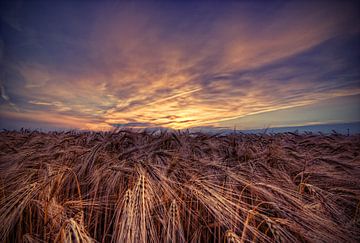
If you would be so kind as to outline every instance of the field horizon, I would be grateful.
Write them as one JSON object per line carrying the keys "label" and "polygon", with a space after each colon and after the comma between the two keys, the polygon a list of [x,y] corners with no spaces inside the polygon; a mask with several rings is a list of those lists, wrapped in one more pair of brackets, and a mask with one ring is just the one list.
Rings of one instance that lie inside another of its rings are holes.
{"label": "field horizon", "polygon": [[[139,132],[146,131],[150,132],[159,131],[157,132],[164,131],[173,132],[184,131],[188,131],[192,133],[196,133],[199,132],[207,134],[220,134],[224,135],[234,133],[249,133],[253,134],[274,133],[285,133],[289,132],[306,133],[320,133],[329,134],[336,133],[346,135],[353,135],[360,134],[360,121],[353,122],[333,123],[316,124],[308,125],[303,125],[275,126],[269,126],[261,128],[247,129],[243,129],[240,127],[229,128],[227,127],[207,126],[191,127],[183,129],[175,129],[163,127],[134,127],[128,126],[114,125],[113,129],[106,132],[109,132],[120,129],[127,130],[131,130]],[[84,132],[105,132],[107,131],[86,130],[66,128],[58,128],[56,129],[52,127],[47,128],[43,128],[22,126],[23,124],[20,124],[12,126],[7,126],[2,128],[3,131],[19,131],[23,130],[32,131],[37,131],[46,133],[49,132],[67,132],[71,131]]]}

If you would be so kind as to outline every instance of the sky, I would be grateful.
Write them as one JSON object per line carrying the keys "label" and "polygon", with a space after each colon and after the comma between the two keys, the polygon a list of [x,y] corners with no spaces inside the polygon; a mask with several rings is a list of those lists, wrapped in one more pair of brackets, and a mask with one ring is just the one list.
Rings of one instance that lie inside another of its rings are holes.
{"label": "sky", "polygon": [[277,127],[360,122],[360,5],[354,1],[111,1],[31,1],[2,1],[0,8],[0,128],[15,129],[22,127],[36,129],[65,129],[108,130],[118,126],[139,128],[158,127],[178,129],[198,127],[250,129]]}

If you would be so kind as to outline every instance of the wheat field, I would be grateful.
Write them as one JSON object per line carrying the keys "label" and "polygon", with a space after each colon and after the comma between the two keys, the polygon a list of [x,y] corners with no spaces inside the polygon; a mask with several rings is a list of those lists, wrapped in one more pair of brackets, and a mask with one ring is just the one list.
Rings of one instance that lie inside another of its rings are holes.
{"label": "wheat field", "polygon": [[47,132],[23,130],[19,131],[1,131],[0,139],[0,242],[360,242],[360,135],[346,136],[334,133],[330,135],[306,133],[208,135],[203,133],[175,132],[152,133],[127,130],[118,130],[110,132]]}

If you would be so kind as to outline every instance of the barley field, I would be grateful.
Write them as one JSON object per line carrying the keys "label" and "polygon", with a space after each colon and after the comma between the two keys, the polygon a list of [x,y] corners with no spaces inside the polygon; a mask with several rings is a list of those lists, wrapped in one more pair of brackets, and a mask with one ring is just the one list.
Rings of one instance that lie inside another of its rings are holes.
{"label": "barley field", "polygon": [[360,242],[360,135],[347,136],[335,133],[330,135],[305,133],[207,135],[202,133],[176,132],[164,132],[156,133],[119,130],[108,132],[44,132],[22,130],[20,131],[0,131],[0,242]]}

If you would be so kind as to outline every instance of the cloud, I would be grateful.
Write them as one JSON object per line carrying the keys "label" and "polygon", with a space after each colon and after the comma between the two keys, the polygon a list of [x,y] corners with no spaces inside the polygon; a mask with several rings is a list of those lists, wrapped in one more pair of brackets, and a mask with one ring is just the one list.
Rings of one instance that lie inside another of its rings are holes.
{"label": "cloud", "polygon": [[71,109],[71,108],[65,105],[61,102],[56,101],[52,102],[48,102],[36,101],[30,100],[29,103],[31,104],[43,106],[51,106],[56,108],[56,110],[61,112],[64,111],[70,111]]}
{"label": "cloud", "polygon": [[312,124],[321,124],[319,123],[328,124],[340,123],[359,122],[360,120],[360,112],[358,108],[358,105],[360,101],[360,95],[353,95],[349,96],[344,96],[336,97],[320,101],[316,103],[308,105],[293,107],[255,114],[245,116],[231,120],[224,121],[219,123],[219,126],[225,126],[229,127],[235,124],[237,128],[244,129],[249,129],[271,127],[284,127],[305,125]]}
{"label": "cloud", "polygon": [[[22,24],[15,29],[2,21],[7,30],[4,41],[6,52],[4,56],[5,83],[15,104],[25,111],[24,115],[14,115],[3,107],[6,116],[15,119],[31,119],[35,122],[42,121],[57,124],[54,119],[66,119],[60,125],[86,129],[110,129],[114,123],[126,126],[161,126],[173,128],[183,128],[201,126],[217,126],[221,122],[260,113],[313,104],[333,97],[348,96],[360,93],[358,64],[359,50],[357,44],[360,38],[359,29],[354,23],[359,19],[351,3],[302,3],[298,2],[258,3],[231,2],[222,4],[216,3],[134,3],[121,2],[117,7],[107,3],[90,3],[86,6],[82,3],[56,3],[53,7],[44,2],[25,3],[15,23]],[[22,43],[19,48],[13,43]],[[30,113],[38,118],[33,120]],[[45,10],[46,14],[38,14]]]}
{"label": "cloud", "polygon": [[11,102],[9,97],[6,92],[4,86],[0,84],[1,96],[1,97],[11,108],[17,112],[19,112],[19,110],[17,106],[18,105],[16,105],[12,102]]}

